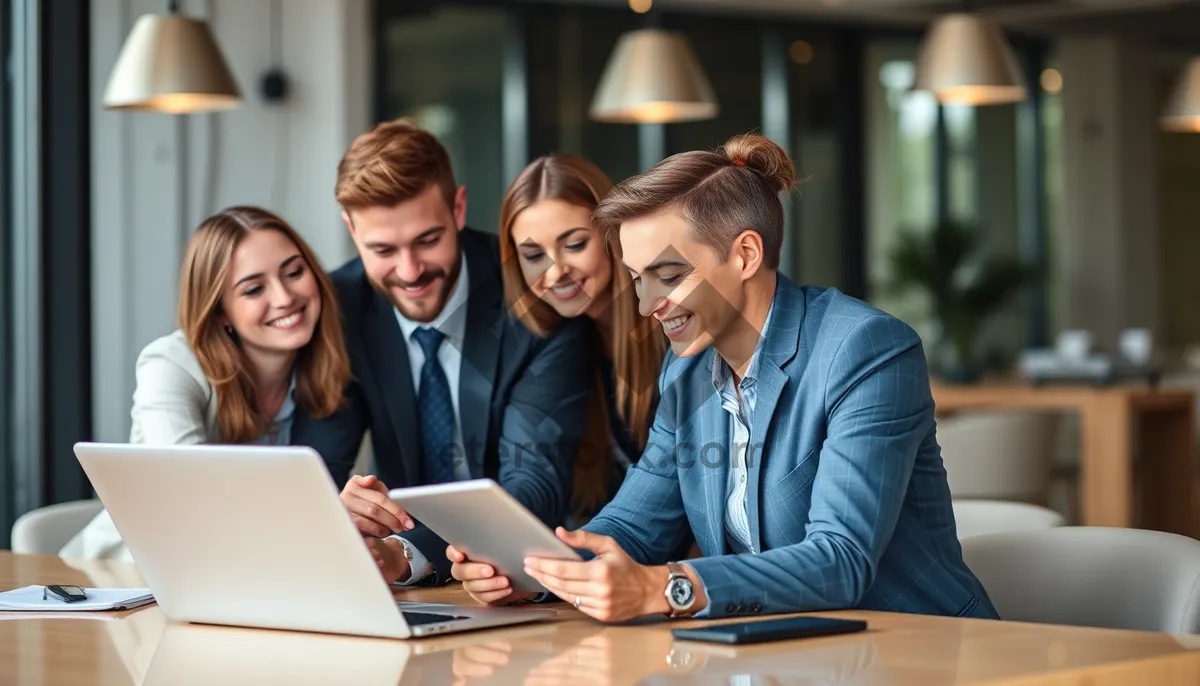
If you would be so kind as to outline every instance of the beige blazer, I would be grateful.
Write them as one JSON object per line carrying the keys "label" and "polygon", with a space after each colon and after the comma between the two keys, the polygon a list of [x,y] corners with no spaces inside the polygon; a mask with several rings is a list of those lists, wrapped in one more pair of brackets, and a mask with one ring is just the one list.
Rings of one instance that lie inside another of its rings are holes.
{"label": "beige blazer", "polygon": [[[177,330],[152,342],[141,351],[135,366],[136,385],[133,397],[130,442],[157,445],[172,445],[214,443],[219,441],[216,394],[204,374],[183,333]],[[60,551],[60,556],[71,558],[103,558],[133,561],[107,511],[102,511]]]}

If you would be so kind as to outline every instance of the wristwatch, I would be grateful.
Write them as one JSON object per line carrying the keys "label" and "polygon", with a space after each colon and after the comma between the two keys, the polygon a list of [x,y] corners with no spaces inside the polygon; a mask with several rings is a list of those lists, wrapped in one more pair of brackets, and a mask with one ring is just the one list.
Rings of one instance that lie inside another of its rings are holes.
{"label": "wristwatch", "polygon": [[399,579],[393,582],[393,583],[402,585],[412,578],[412,570],[411,565],[413,557],[413,549],[407,541],[397,536],[392,537],[398,542],[401,548],[401,552],[409,567],[408,575],[403,580]]}
{"label": "wristwatch", "polygon": [[678,562],[667,562],[667,567],[669,574],[665,595],[671,608],[669,617],[676,618],[685,616],[689,613],[695,602],[695,594],[693,584]]}
{"label": "wristwatch", "polygon": [[413,558],[413,550],[407,541],[402,538],[396,537],[396,539],[400,544],[403,556],[410,564]]}

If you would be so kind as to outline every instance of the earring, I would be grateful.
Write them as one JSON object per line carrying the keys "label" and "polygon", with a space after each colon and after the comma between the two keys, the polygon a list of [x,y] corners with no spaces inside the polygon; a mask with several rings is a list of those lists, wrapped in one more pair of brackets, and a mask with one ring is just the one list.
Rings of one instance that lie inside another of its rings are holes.
{"label": "earring", "polygon": [[230,337],[234,337],[234,333],[235,333],[233,328],[229,323],[224,326],[225,333]]}

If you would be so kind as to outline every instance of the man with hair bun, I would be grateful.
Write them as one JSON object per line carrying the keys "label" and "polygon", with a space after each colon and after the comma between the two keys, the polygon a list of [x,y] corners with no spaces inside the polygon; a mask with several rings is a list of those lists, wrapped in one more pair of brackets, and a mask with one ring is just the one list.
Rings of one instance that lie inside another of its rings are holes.
{"label": "man with hair bun", "polygon": [[[387,498],[388,489],[486,477],[493,479],[549,526],[563,521],[567,513],[574,461],[583,427],[593,365],[586,323],[566,319],[544,337],[532,334],[504,305],[497,236],[466,227],[467,189],[456,184],[447,151],[431,134],[403,119],[379,124],[353,141],[339,164],[335,193],[359,255],[331,275],[337,290],[353,375],[343,411],[318,422],[302,416],[295,430],[298,442],[315,447],[322,455],[360,532],[383,542],[371,548],[388,582],[438,584],[451,581],[445,542]],[[348,478],[367,428],[370,432],[376,474]]]}
{"label": "man with hair bun", "polygon": [[[625,266],[633,278],[643,315],[658,318],[671,344],[659,379],[661,399],[645,452],[611,503],[579,531],[556,530],[561,540],[592,555],[584,563],[528,558],[527,570],[553,593],[601,621],[623,621],[648,614],[709,618],[851,608],[986,618],[998,617],[983,587],[963,561],[935,429],[933,403],[921,340],[905,323],[834,289],[796,285],[778,270],[785,226],[779,195],[795,184],[795,167],[781,147],[756,134],[729,140],[721,150],[680,153],[617,186],[593,213],[597,225],[619,233]],[[452,572],[480,602],[505,603],[529,597],[510,591],[508,580],[451,548]],[[689,530],[695,537],[703,557],[680,562],[668,558]]]}

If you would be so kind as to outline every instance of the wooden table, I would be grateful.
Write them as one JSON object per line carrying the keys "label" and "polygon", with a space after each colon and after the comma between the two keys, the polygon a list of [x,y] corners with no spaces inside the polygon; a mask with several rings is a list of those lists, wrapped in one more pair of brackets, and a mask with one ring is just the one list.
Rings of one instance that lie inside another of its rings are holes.
{"label": "wooden table", "polygon": [[[168,623],[157,605],[130,612],[105,614],[103,619],[14,619],[20,613],[0,613],[0,684],[15,686],[169,685],[348,684],[355,686],[394,686],[398,684],[592,684],[723,683],[740,674],[774,678],[776,683],[934,686],[938,684],[1041,685],[1200,684],[1200,639],[1151,633],[870,612],[829,612],[822,615],[864,618],[871,628],[866,633],[734,648],[673,641],[668,629],[690,622],[657,622],[636,626],[604,626],[563,605],[554,620],[539,624],[404,641]],[[142,586],[135,567],[118,563],[66,561],[53,557],[15,555],[0,551],[0,589],[55,582],[94,587]],[[402,599],[469,603],[460,588],[403,591]]]}
{"label": "wooden table", "polygon": [[[1143,386],[1098,387],[1083,385],[1033,387],[1026,384],[987,383],[963,386],[934,385],[933,392],[937,413],[976,409],[1012,409],[1076,411],[1081,419],[1080,493],[1081,505],[1080,524],[1093,526],[1138,527],[1172,532],[1197,537],[1200,533],[1196,507],[1195,393],[1179,389],[1153,389]],[[1134,455],[1139,463],[1135,499]]]}

